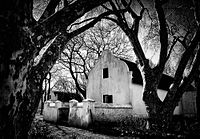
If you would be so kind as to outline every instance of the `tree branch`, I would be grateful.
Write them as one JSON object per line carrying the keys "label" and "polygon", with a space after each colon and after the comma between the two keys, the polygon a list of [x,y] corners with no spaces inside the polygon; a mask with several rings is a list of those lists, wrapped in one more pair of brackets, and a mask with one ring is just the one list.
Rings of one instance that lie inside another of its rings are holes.
{"label": "tree branch", "polygon": [[82,55],[78,52],[77,53],[80,57],[82,60],[84,64],[82,65],[83,67],[83,72],[85,76],[86,79],[88,79],[88,76],[86,72],[86,66],[85,68],[86,64],[86,59],[84,59]]}
{"label": "tree branch", "polygon": [[173,42],[168,53],[167,57],[166,58],[166,62],[168,60],[174,47],[177,42],[179,38],[178,37],[174,37]]}
{"label": "tree branch", "polygon": [[190,57],[193,53],[193,52],[198,45],[198,44],[200,40],[200,27],[198,27],[197,31],[192,40],[190,45],[185,51],[183,54],[178,67],[176,71],[176,73],[174,77],[174,82],[173,82],[175,86],[174,86],[175,88],[178,87],[183,77],[183,73],[188,62],[190,58]]}
{"label": "tree branch", "polygon": [[79,34],[79,32],[83,32],[91,27],[92,27],[99,21],[103,18],[113,13],[112,11],[108,11],[108,12],[103,13],[97,17],[92,21],[84,26],[70,33],[70,35],[75,36]]}
{"label": "tree branch", "polygon": [[89,18],[77,23],[73,23],[72,26],[71,24],[67,32],[69,32],[72,28],[74,26],[82,24],[82,23],[90,21],[90,20],[94,20],[96,18],[94,17],[90,18]]}
{"label": "tree branch", "polygon": [[160,32],[159,30],[160,36],[160,40],[161,46],[160,53],[159,64],[158,64],[159,66],[162,70],[163,72],[165,65],[167,56],[168,42],[168,38],[167,25],[165,17],[164,11],[162,7],[162,5],[163,3],[159,1],[161,0],[155,0],[155,7],[157,12],[160,25]]}
{"label": "tree branch", "polygon": [[[34,33],[33,40],[34,41],[36,45],[44,44],[44,41],[53,35],[53,36],[58,34],[60,32],[66,32],[66,28],[76,20],[82,16],[87,12],[92,9],[102,4],[109,0],[97,0],[99,1],[93,0],[78,0],[74,2],[67,7],[65,7],[51,16],[47,18],[42,22],[33,27],[32,29]],[[39,47],[43,47],[43,45],[42,45]],[[37,43],[40,42],[40,44]],[[41,37],[38,37],[39,36]]]}
{"label": "tree branch", "polygon": [[[46,75],[47,73],[52,67],[56,61],[59,57],[59,53],[63,51],[65,47],[65,45],[70,39],[79,34],[83,32],[89,28],[93,26],[105,16],[110,14],[110,12],[107,12],[102,14],[92,21],[86,25],[70,33],[68,33],[60,34],[56,39],[47,49],[39,63],[35,66],[34,67],[32,70],[38,70],[39,73],[37,74],[41,74],[42,77]],[[62,46],[59,48],[58,49],[58,44]]]}
{"label": "tree branch", "polygon": [[58,5],[61,0],[50,0],[50,1],[45,10],[40,18],[38,22],[42,22],[43,21],[53,14],[55,13],[55,9],[57,5]]}
{"label": "tree branch", "polygon": [[200,8],[200,4],[199,0],[193,0],[194,8],[194,16],[197,24],[199,27],[200,21],[200,11],[199,6]]}
{"label": "tree branch", "polygon": [[[86,91],[81,88],[78,82],[77,77],[74,74],[73,70],[72,70],[72,65],[71,64],[72,57],[70,58],[70,61],[69,61],[69,71],[70,71],[70,73],[73,79],[74,79],[74,82],[75,82],[76,87],[78,89],[78,91],[80,91],[83,96],[86,97]],[[71,55],[72,56],[72,55]]]}
{"label": "tree branch", "polygon": [[108,11],[112,11],[112,10],[108,8],[108,7],[103,4],[101,6]]}
{"label": "tree branch", "polygon": [[182,41],[179,37],[178,40],[178,41],[181,43],[186,50],[188,47],[187,43],[186,43],[188,35],[190,34],[190,31],[188,30],[183,38],[183,39]]}
{"label": "tree branch", "polygon": [[199,75],[200,71],[199,72],[200,60],[200,49],[199,47],[196,57],[196,59],[195,59],[193,67],[189,75],[183,79],[183,83],[182,83],[177,91],[177,92],[174,99],[178,102],[180,99],[180,98],[189,86],[191,85],[192,81],[194,81],[195,77],[197,77]]}

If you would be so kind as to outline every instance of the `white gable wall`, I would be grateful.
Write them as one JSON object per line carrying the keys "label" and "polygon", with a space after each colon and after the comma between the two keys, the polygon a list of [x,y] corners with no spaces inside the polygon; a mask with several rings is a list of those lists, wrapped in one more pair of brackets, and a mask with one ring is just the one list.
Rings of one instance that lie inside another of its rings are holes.
{"label": "white gable wall", "polygon": [[[103,102],[103,95],[112,95],[113,97],[113,104],[131,104],[133,108],[134,113],[141,115],[147,115],[146,108],[144,103],[142,99],[143,94],[142,93],[142,85],[135,84],[131,83],[132,76],[132,72],[130,71],[129,71],[128,67],[125,62],[122,61],[113,56],[109,51],[105,51],[101,57],[95,65],[95,67],[90,71],[89,76],[87,87],[87,98],[89,98],[101,103]],[[167,92],[163,90],[158,89],[158,95],[162,102],[163,101],[165,97]],[[103,79],[103,70],[104,68],[108,68],[108,78]],[[176,114],[179,114],[180,109],[178,106],[175,111]]]}
{"label": "white gable wall", "polygon": [[[143,95],[142,90],[143,89],[142,85],[136,84],[132,84],[131,82],[130,87],[130,93],[132,94],[131,101],[133,108],[133,109],[136,114],[143,115],[147,115],[146,108],[145,104],[144,103],[142,97],[143,99]],[[167,91],[159,89],[157,90],[158,96],[159,97],[161,101],[163,101],[167,93]]]}
{"label": "white gable wall", "polygon": [[[130,80],[130,73],[127,66],[123,61],[119,60],[112,55],[109,51],[105,51],[95,66],[91,71],[89,75],[88,83],[87,88],[87,98],[89,98],[93,99],[97,102],[103,102],[103,95],[112,95],[113,97],[113,103],[116,104],[129,104],[131,103],[130,98],[130,86],[129,88]],[[103,78],[103,70],[104,68],[108,68],[108,78]]]}
{"label": "white gable wall", "polygon": [[147,114],[144,102],[142,100],[142,86],[137,84],[132,84],[131,82],[130,86],[131,94],[132,94],[131,101],[133,109],[136,114],[144,115],[148,115]]}

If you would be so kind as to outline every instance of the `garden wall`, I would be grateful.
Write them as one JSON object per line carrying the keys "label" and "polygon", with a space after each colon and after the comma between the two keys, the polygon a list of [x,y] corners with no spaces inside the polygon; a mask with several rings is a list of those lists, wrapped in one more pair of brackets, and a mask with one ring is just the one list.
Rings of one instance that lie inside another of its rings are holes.
{"label": "garden wall", "polygon": [[131,124],[133,120],[134,117],[136,117],[136,115],[133,110],[131,105],[117,105],[102,103],[95,103],[95,111],[93,115],[94,122],[102,123],[119,124]]}
{"label": "garden wall", "polygon": [[74,100],[70,100],[69,104],[70,108],[69,111],[68,124],[71,126],[82,127],[86,128],[91,125],[93,121],[92,117],[92,113],[94,113],[94,101],[89,99],[85,99],[85,100],[82,101],[84,102],[78,103],[78,101]]}
{"label": "garden wall", "polygon": [[60,109],[63,105],[64,104],[60,101],[47,101],[44,103],[44,107],[43,114],[44,120],[52,122],[58,122],[59,120],[59,107]]}
{"label": "garden wall", "polygon": [[139,123],[140,125],[140,119],[145,118],[146,118],[146,115],[137,115],[135,114],[131,105],[120,105],[104,103],[95,103],[93,100],[89,99],[85,99],[87,100],[83,100],[83,102],[79,103],[78,101],[74,100],[72,100],[68,103],[63,103],[59,101],[55,102],[49,101],[45,102],[44,116],[44,120],[54,122],[66,122],[69,126],[82,127],[86,128],[91,125],[101,124],[114,125],[112,124],[119,125],[121,124],[126,125],[135,125]]}

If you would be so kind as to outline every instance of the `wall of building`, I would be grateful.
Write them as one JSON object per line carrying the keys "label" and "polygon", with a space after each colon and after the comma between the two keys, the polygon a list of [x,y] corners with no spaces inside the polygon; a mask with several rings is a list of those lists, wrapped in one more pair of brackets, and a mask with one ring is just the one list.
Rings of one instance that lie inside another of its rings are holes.
{"label": "wall of building", "polygon": [[124,124],[131,125],[133,122],[133,120],[136,115],[133,110],[131,105],[130,104],[124,105],[109,104],[103,103],[95,103],[95,111],[92,116],[95,123],[99,123],[102,124],[106,123],[107,125],[108,123],[115,124]]}
{"label": "wall of building", "polygon": [[82,101],[84,102],[79,103],[78,101],[73,99],[68,103],[63,103],[60,101],[50,101],[50,100],[45,102],[43,114],[44,118],[44,120],[52,122],[64,122],[71,126],[88,128],[87,127],[93,122],[92,115],[93,113],[95,116],[94,105],[94,101],[90,99],[86,99]]}
{"label": "wall of building", "polygon": [[69,102],[70,110],[69,108],[68,124],[71,126],[79,127],[83,127],[85,128],[89,127],[92,123],[93,122],[92,115],[94,112],[94,101],[90,99],[87,99],[83,100],[83,102],[79,103],[77,102],[79,101],[74,100],[70,100]]}
{"label": "wall of building", "polygon": [[[89,98],[93,99],[97,102],[103,102],[103,95],[112,95],[113,97],[113,103],[116,104],[129,104],[131,103],[130,98],[130,88],[129,90],[130,76],[131,72],[129,72],[128,68],[125,62],[119,60],[115,57],[108,51],[105,51],[102,55],[98,62],[92,70],[90,71],[89,78],[87,86],[87,98]],[[103,70],[104,68],[108,68],[108,78],[103,78]]]}
{"label": "wall of building", "polygon": [[142,92],[142,86],[140,85],[135,84],[134,86],[134,84],[130,84],[131,99],[131,103],[134,111],[136,114],[143,115],[147,115],[147,114],[144,102],[142,100],[142,95],[143,97]]}
{"label": "wall of building", "polygon": [[[122,104],[120,105],[128,104],[132,105],[133,109],[133,113],[144,116],[147,115],[146,108],[142,98],[143,94],[142,93],[142,85],[137,84],[133,84],[131,81],[132,77],[132,73],[133,72],[129,71],[128,67],[125,62],[122,61],[115,57],[108,51],[104,51],[104,52],[101,57],[95,65],[95,66],[90,72],[87,87],[87,98],[93,99],[96,102],[102,103],[103,101],[103,95],[112,95],[113,97],[113,104]],[[186,92],[176,108],[175,107],[174,114],[177,115],[183,114],[188,115],[194,115],[196,112],[196,100],[195,96],[196,92],[190,93]],[[162,102],[163,101],[167,93],[167,91],[159,89],[158,90],[158,95]],[[104,68],[108,68],[108,78],[103,78],[103,70]],[[108,112],[109,114],[109,110],[105,109]]]}
{"label": "wall of building", "polygon": [[183,95],[181,102],[182,107],[181,108],[182,111],[184,115],[189,116],[196,116],[197,111],[196,106],[196,93],[198,92],[194,91],[188,91],[190,92],[185,92]]}
{"label": "wall of building", "polygon": [[[142,96],[143,98],[142,90],[142,88],[143,90],[142,85],[135,84],[131,84],[130,86],[131,98],[132,98],[131,103],[133,107],[134,112],[139,115],[147,115],[146,107],[143,101]],[[162,102],[166,96],[167,92],[167,91],[159,89],[157,90],[158,96],[159,97]],[[177,115],[181,114],[182,112],[182,108],[181,103],[178,104],[180,105],[176,107],[174,111],[174,114]]]}
{"label": "wall of building", "polygon": [[43,114],[44,120],[54,122],[58,122],[59,120],[59,107],[60,109],[63,105],[64,104],[60,101],[51,101],[49,100],[44,103],[44,107]]}
{"label": "wall of building", "polygon": [[[137,114],[141,115],[145,115],[147,114],[146,109],[146,107],[143,101],[142,96],[143,98],[142,90],[142,88],[143,90],[142,85],[135,84],[131,84],[130,87],[131,96],[132,100],[131,100],[134,112]],[[158,89],[158,95],[161,100],[162,101],[163,101],[166,95],[166,91]]]}
{"label": "wall of building", "polygon": [[[133,110],[135,114],[142,115],[147,115],[146,108],[144,103],[142,99],[142,85],[134,84],[131,81],[132,77],[132,73],[133,72],[129,71],[128,67],[125,62],[122,61],[113,56],[110,51],[105,51],[102,55],[101,57],[95,65],[95,66],[90,72],[87,87],[87,98],[93,99],[97,102],[103,102],[103,95],[109,94],[108,95],[113,95],[113,104],[129,104],[133,106]],[[166,91],[158,89],[158,94],[159,98],[163,101],[166,95]],[[104,68],[108,68],[108,78],[103,78],[103,70]],[[179,113],[179,108],[177,109],[176,107],[176,113]]]}
{"label": "wall of building", "polygon": [[[148,117],[146,113],[145,105],[140,100],[136,101],[133,102],[133,106],[130,104],[114,104],[102,103],[98,103],[93,100],[89,99],[85,99],[87,100],[82,100],[84,101],[80,103],[76,100],[72,100],[68,103],[63,103],[59,101],[46,101],[43,116],[44,114],[44,120],[54,122],[63,122],[68,123],[69,126],[72,126],[86,128],[91,125],[106,124],[110,125],[114,124],[119,125],[132,125],[139,124],[139,126],[145,127],[146,119]],[[140,88],[140,86],[137,87]]]}

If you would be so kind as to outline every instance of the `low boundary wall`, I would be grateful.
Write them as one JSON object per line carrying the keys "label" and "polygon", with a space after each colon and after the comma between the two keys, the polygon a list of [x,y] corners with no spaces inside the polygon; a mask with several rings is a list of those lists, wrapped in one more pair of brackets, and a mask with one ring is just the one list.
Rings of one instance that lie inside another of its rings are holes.
{"label": "low boundary wall", "polygon": [[84,102],[78,103],[78,101],[74,100],[70,100],[69,104],[70,108],[69,112],[68,123],[71,126],[82,127],[86,128],[92,124],[93,120],[92,115],[93,117],[94,111],[94,100],[89,99],[85,99],[85,100],[82,101]]}
{"label": "low boundary wall", "polygon": [[134,113],[131,105],[117,105],[102,103],[95,103],[95,111],[93,115],[94,121],[97,122],[106,123],[119,124],[130,124],[132,120],[132,118],[136,116],[135,113]]}
{"label": "low boundary wall", "polygon": [[135,123],[135,119],[137,119],[140,117],[146,117],[139,115],[139,116],[135,114],[131,105],[117,105],[105,103],[95,103],[95,101],[90,99],[86,99],[82,101],[84,102],[79,103],[75,100],[70,100],[70,102],[66,104],[67,103],[63,103],[60,101],[52,102],[54,101],[47,101],[45,102],[44,115],[44,120],[54,122],[67,122],[68,125],[71,126],[86,128],[90,126],[91,125],[100,124],[115,124],[119,125],[120,124],[131,125]]}
{"label": "low boundary wall", "polygon": [[44,120],[54,122],[58,122],[59,120],[59,110],[57,110],[63,106],[63,103],[60,101],[46,101],[44,104],[43,116]]}

